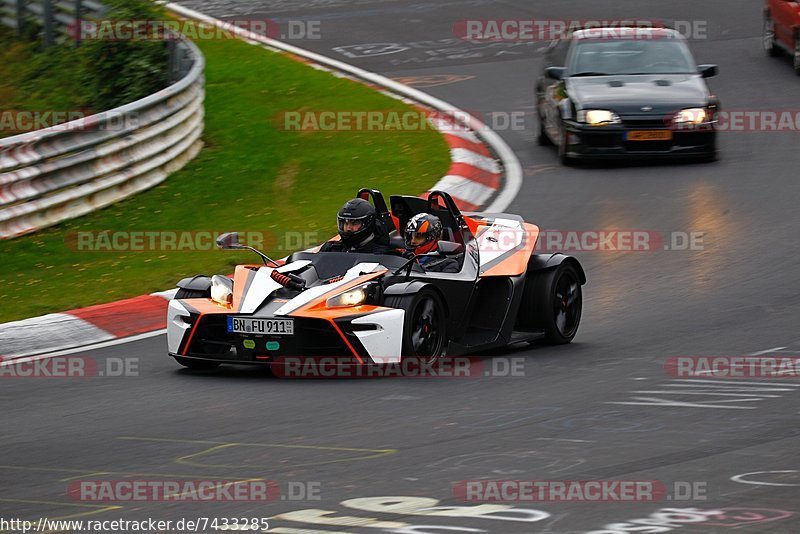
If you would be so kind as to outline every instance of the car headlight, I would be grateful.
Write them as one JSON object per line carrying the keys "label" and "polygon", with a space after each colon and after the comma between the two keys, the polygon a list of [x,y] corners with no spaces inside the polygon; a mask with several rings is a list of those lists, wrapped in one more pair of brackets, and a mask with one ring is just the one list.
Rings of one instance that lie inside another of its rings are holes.
{"label": "car headlight", "polygon": [[351,289],[327,299],[326,304],[327,308],[348,307],[359,306],[366,302],[370,293],[370,284],[365,284]]}
{"label": "car headlight", "polygon": [[677,124],[691,124],[698,125],[708,121],[708,113],[706,109],[702,108],[688,108],[682,110],[675,115],[674,122]]}
{"label": "car headlight", "polygon": [[578,121],[589,125],[596,126],[608,125],[621,123],[620,117],[614,112],[607,110],[582,110],[578,112],[577,117]]}
{"label": "car headlight", "polygon": [[211,286],[210,291],[212,300],[218,303],[226,306],[232,304],[233,288],[233,281],[227,277],[218,275],[213,275],[211,281]]}

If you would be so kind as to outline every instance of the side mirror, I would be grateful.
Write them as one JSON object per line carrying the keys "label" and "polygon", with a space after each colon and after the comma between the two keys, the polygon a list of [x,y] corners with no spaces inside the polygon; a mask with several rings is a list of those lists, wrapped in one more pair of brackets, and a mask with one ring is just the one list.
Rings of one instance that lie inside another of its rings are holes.
{"label": "side mirror", "polygon": [[459,243],[447,241],[438,241],[438,251],[441,255],[448,256],[456,255],[462,253],[464,249],[463,245]]}
{"label": "side mirror", "polygon": [[716,76],[718,73],[718,66],[711,64],[698,65],[698,70],[703,78],[708,78]]}
{"label": "side mirror", "polygon": [[238,232],[229,232],[222,234],[216,239],[216,243],[219,248],[225,250],[237,249],[241,247],[238,240]]}
{"label": "side mirror", "polygon": [[566,71],[565,67],[547,67],[544,72],[545,76],[551,79],[558,80],[563,79],[565,71]]}

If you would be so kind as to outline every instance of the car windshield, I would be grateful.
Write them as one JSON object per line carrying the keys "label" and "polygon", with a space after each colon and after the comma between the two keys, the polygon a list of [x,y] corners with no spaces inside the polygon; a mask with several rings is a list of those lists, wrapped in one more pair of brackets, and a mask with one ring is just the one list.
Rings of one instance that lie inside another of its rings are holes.
{"label": "car windshield", "polygon": [[[391,270],[396,269],[406,264],[408,260],[400,255],[393,255],[341,252],[322,252],[314,253],[302,251],[304,252],[296,252],[289,256],[287,263],[295,261],[306,260],[311,261],[320,279],[328,279],[332,277],[343,275],[351,268],[360,263],[378,263]],[[418,272],[424,272],[419,265],[414,264],[413,271]]]}
{"label": "car windshield", "polygon": [[635,75],[640,74],[684,74],[697,72],[689,49],[682,40],[668,39],[649,40],[639,39],[599,39],[580,41],[576,44],[568,69],[569,76]]}

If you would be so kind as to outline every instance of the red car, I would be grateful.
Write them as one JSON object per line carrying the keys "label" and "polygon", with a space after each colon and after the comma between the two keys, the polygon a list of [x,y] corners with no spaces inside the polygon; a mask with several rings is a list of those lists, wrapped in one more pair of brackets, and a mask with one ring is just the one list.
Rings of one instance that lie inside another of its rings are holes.
{"label": "red car", "polygon": [[792,57],[795,72],[800,76],[800,2],[788,0],[765,0],[763,41],[766,52],[771,56],[777,56],[783,51],[788,52]]}

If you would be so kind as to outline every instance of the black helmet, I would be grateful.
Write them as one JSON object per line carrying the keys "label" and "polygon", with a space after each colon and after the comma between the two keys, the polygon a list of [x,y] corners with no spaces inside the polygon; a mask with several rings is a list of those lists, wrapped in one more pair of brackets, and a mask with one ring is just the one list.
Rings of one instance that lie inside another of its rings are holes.
{"label": "black helmet", "polygon": [[337,217],[338,221],[338,232],[343,243],[348,246],[357,246],[367,243],[369,237],[373,236],[376,228],[376,211],[372,204],[365,200],[358,198],[347,201],[339,211]]}
{"label": "black helmet", "polygon": [[438,242],[441,238],[443,230],[442,224],[439,218],[433,215],[426,213],[420,213],[411,218],[407,223],[404,234],[405,245],[408,250],[413,250],[418,254],[426,253],[436,249]]}

